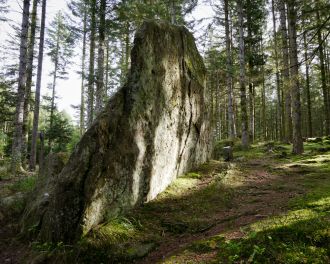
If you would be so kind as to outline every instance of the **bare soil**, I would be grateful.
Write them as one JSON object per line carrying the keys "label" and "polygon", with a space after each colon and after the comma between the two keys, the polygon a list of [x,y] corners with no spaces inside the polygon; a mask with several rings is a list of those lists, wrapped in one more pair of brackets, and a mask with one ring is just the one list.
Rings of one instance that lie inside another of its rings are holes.
{"label": "bare soil", "polygon": [[[275,163],[269,159],[262,159],[258,160],[251,160],[240,164],[243,174],[240,180],[240,184],[239,188],[234,188],[233,198],[231,202],[231,208],[218,211],[214,217],[215,221],[213,227],[203,232],[197,234],[167,235],[157,249],[141,260],[137,263],[158,263],[181,251],[190,244],[195,241],[211,237],[215,235],[222,234],[228,239],[240,238],[244,236],[244,227],[259,220],[275,215],[278,215],[286,211],[289,200],[305,193],[305,189],[299,183],[302,174],[301,168],[281,168],[281,164]],[[188,257],[193,260],[197,263],[207,263],[207,259],[212,259],[212,252],[210,253],[200,254]],[[277,173],[269,172],[273,170]]]}

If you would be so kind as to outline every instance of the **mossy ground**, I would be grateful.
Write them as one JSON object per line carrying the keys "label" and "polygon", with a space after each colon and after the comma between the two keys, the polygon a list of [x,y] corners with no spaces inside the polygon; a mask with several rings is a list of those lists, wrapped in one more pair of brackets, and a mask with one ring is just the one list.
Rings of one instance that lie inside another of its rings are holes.
{"label": "mossy ground", "polygon": [[[249,160],[262,157],[264,168],[271,173],[282,176],[284,181],[274,182],[271,187],[280,192],[284,189],[293,188],[293,198],[288,200],[287,208],[283,212],[266,217],[262,220],[258,220],[246,225],[239,227],[240,234],[237,238],[231,234],[238,230],[234,228],[194,242],[167,258],[163,263],[330,263],[330,154],[328,150],[324,151],[329,142],[322,143],[311,143],[305,144],[305,154],[297,156],[289,154],[284,158],[279,156],[275,153],[266,156],[260,145],[254,147],[246,153],[240,150],[236,155],[243,155]],[[294,183],[300,191],[294,190],[295,186],[285,183],[294,177]],[[285,148],[289,153],[289,146],[280,146],[281,152]]]}
{"label": "mossy ground", "polygon": [[[254,145],[248,150],[244,151],[238,146],[234,147],[235,161],[228,163],[217,161],[212,161],[174,181],[168,189],[154,200],[124,216],[107,221],[95,228],[75,245],[54,244],[33,242],[29,255],[50,263],[225,263],[329,263],[330,255],[330,159],[329,142],[325,141],[321,143],[305,143],[305,153],[299,156],[290,154],[290,146],[272,143],[271,150],[262,143]],[[9,187],[11,191],[24,189],[31,184],[28,180]]]}

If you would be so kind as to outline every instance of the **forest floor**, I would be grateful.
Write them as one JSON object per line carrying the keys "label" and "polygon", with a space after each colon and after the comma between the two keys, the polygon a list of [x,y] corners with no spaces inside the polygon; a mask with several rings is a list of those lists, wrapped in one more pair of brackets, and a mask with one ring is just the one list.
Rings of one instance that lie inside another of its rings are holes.
{"label": "forest floor", "polygon": [[[110,221],[99,226],[86,236],[75,246],[60,243],[56,244],[32,242],[28,243],[15,237],[15,228],[10,232],[2,226],[0,230],[0,263],[19,263],[22,259],[10,254],[14,247],[22,253],[18,254],[37,263],[261,263],[330,263],[330,141],[324,139],[322,143],[305,143],[305,153],[301,155],[290,155],[290,145],[275,145],[256,144],[246,151],[235,149],[233,162],[212,161],[189,173],[175,180],[167,190],[152,201],[124,216]],[[30,181],[24,180],[25,184],[14,183],[17,189],[29,189]]]}

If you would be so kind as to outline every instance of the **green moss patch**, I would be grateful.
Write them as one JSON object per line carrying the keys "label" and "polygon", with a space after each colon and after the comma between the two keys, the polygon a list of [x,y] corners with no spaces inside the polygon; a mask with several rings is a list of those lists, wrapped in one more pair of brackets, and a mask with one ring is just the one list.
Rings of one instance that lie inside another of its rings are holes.
{"label": "green moss patch", "polygon": [[[281,167],[280,174],[284,175],[288,173],[297,177],[297,184],[304,186],[306,189],[306,193],[290,200],[288,209],[285,213],[257,221],[241,229],[243,233],[242,238],[225,238],[226,232],[203,240],[196,241],[180,252],[167,259],[164,263],[287,263],[330,263],[330,166],[328,162],[323,162],[328,160],[328,153],[316,154],[314,150],[318,148],[321,143],[306,143],[307,153],[298,156],[290,155],[289,159]],[[262,151],[258,146],[254,146],[254,152],[260,154]],[[282,189],[288,188],[284,182],[276,185]],[[195,259],[202,256],[206,257],[198,262],[194,262]],[[306,172],[301,174],[302,170]],[[275,161],[278,159],[274,156]]]}

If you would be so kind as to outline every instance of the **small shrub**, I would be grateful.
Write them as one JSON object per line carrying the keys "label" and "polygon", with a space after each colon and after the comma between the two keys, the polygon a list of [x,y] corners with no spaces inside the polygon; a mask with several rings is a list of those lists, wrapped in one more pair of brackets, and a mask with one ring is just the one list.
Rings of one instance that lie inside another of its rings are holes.
{"label": "small shrub", "polygon": [[25,192],[32,191],[33,187],[34,188],[36,181],[36,177],[34,176],[29,176],[31,177],[27,177],[14,183],[13,185],[9,186],[9,189],[15,192]]}

